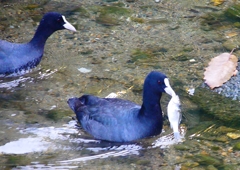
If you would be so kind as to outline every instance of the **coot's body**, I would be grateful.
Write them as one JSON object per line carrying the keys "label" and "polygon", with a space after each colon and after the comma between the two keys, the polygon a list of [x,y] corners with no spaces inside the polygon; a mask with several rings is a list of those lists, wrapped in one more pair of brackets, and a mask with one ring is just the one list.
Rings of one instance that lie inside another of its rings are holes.
{"label": "coot's body", "polygon": [[142,106],[139,105],[130,101],[117,98],[101,98],[91,95],[84,95],[79,98],[72,98],[67,101],[70,107],[76,114],[77,118],[83,129],[93,136],[98,139],[116,142],[127,142],[151,136],[160,134],[162,130],[162,126],[163,122],[162,117],[162,112],[161,108],[160,103],[162,92],[166,92],[171,95],[173,91],[166,76],[159,72],[154,71],[149,73],[145,80],[143,90],[143,102]]}

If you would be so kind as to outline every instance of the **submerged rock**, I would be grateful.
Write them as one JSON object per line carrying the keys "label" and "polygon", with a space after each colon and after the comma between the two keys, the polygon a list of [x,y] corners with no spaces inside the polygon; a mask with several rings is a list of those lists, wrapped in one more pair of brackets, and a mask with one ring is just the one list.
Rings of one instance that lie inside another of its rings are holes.
{"label": "submerged rock", "polygon": [[238,44],[237,40],[229,39],[228,39],[223,43],[223,47],[230,51],[238,46]]}
{"label": "submerged rock", "polygon": [[225,165],[224,167],[223,165],[223,170],[239,170],[239,165]]}
{"label": "submerged rock", "polygon": [[8,156],[7,157],[7,164],[11,166],[9,167],[13,167],[12,168],[17,166],[18,165],[26,165],[30,164],[31,161],[30,161],[28,157],[20,155],[10,155]]}
{"label": "submerged rock", "polygon": [[61,120],[65,117],[67,116],[71,116],[71,113],[69,111],[65,112],[67,111],[57,110],[49,110],[48,112],[47,110],[46,117],[47,118],[56,122]]}
{"label": "submerged rock", "polygon": [[195,91],[194,95],[190,97],[190,101],[191,100],[198,105],[203,113],[210,115],[222,121],[228,125],[229,126],[236,127],[234,126],[239,127],[240,125],[240,113],[239,115],[240,106],[239,102],[223,96],[206,88],[198,87]]}
{"label": "submerged rock", "polygon": [[224,15],[230,20],[239,20],[240,16],[239,18],[240,14],[240,4],[235,4],[231,6],[224,11]]}
{"label": "submerged rock", "polygon": [[190,146],[183,144],[177,144],[179,145],[174,145],[174,148],[177,150],[189,150],[192,148]]}
{"label": "submerged rock", "polygon": [[117,0],[102,0],[105,2],[115,2],[119,0]]}
{"label": "submerged rock", "polygon": [[219,166],[223,164],[222,160],[221,160],[217,158],[215,158],[211,156],[202,154],[199,154],[194,156],[195,161],[202,165],[208,165]]}
{"label": "submerged rock", "polygon": [[99,16],[97,17],[96,18],[96,22],[103,25],[108,26],[110,26],[119,25],[121,20],[120,18],[124,16],[127,17],[129,17],[132,12],[130,9],[125,8],[117,6],[104,6],[102,7],[97,7],[97,11],[99,12]]}
{"label": "submerged rock", "polygon": [[238,142],[234,145],[233,150],[240,150],[240,142]]}
{"label": "submerged rock", "polygon": [[110,26],[119,25],[119,20],[108,15],[101,14],[97,17],[96,18],[96,22],[98,23],[106,26]]}
{"label": "submerged rock", "polygon": [[219,170],[217,168],[212,165],[208,165],[210,166],[207,166],[207,170]]}

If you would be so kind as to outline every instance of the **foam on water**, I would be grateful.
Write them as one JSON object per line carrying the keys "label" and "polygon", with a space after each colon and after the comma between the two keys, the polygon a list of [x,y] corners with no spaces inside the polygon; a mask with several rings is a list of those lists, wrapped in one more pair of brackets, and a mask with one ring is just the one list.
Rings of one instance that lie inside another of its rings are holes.
{"label": "foam on water", "polygon": [[46,151],[49,147],[50,143],[46,141],[42,140],[44,139],[38,138],[29,137],[27,138],[21,138],[15,141],[12,141],[2,146],[0,146],[0,153],[11,154],[22,154],[36,152]]}
{"label": "foam on water", "polygon": [[[57,139],[58,141],[69,140],[70,133],[71,134],[79,133],[77,129],[73,128],[74,125],[75,127],[75,121],[70,121],[69,124],[62,126],[64,127],[58,128],[53,127],[35,128],[28,128],[21,130],[20,129],[20,133],[29,135],[29,137],[25,138],[21,138],[15,141],[13,141],[9,142],[2,146],[0,146],[0,153],[11,154],[22,154],[29,153],[46,151],[50,149],[55,150],[59,148],[62,148],[62,146],[57,147],[56,143]],[[69,149],[69,147],[65,147],[62,149]]]}
{"label": "foam on water", "polygon": [[22,84],[23,87],[24,85],[24,83],[27,82],[33,82],[34,79],[41,79],[46,78],[58,71],[57,69],[53,70],[46,70],[43,72],[39,71],[37,76],[31,76],[25,74],[32,72],[34,70],[29,70],[23,71],[16,73],[15,73],[8,75],[0,75],[0,88],[9,89],[7,90],[12,89]]}
{"label": "foam on water", "polygon": [[20,78],[7,82],[5,82],[1,83],[0,81],[0,88],[12,89],[12,88],[16,87],[21,83],[26,82],[28,80],[32,80],[32,78],[28,77],[24,78],[26,77],[18,77]]}

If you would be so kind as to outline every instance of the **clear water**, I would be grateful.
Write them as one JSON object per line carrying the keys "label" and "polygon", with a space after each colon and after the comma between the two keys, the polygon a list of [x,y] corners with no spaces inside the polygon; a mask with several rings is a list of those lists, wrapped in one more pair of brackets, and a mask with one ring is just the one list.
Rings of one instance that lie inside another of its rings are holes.
{"label": "clear water", "polygon": [[[222,165],[231,166],[239,165],[239,152],[232,152],[231,148],[239,139],[233,140],[229,138],[225,141],[200,137],[206,133],[214,134],[221,127],[220,123],[202,115],[200,109],[187,98],[187,91],[177,91],[182,102],[182,108],[183,116],[182,127],[186,133],[184,142],[178,144],[174,143],[168,121],[164,121],[164,132],[158,136],[125,144],[119,144],[95,140],[80,129],[76,127],[76,121],[71,119],[75,114],[69,109],[66,101],[69,97],[78,96],[88,93],[104,97],[112,93],[117,93],[119,97],[141,103],[141,90],[144,77],[152,70],[158,70],[167,74],[174,89],[173,79],[181,80],[183,89],[195,88],[202,83],[203,70],[210,58],[224,51],[220,42],[215,39],[223,39],[223,34],[229,27],[216,30],[205,31],[201,29],[200,16],[216,10],[221,10],[232,2],[227,2],[219,7],[213,6],[208,0],[194,1],[164,0],[156,4],[154,0],[139,0],[134,3],[119,1],[124,8],[131,10],[131,14],[114,16],[120,21],[117,25],[108,26],[98,19],[102,9],[106,5],[117,5],[103,1],[85,0],[81,1],[73,0],[69,1],[51,0],[48,1],[18,1],[0,2],[0,24],[0,38],[14,42],[26,42],[30,40],[43,13],[49,11],[60,11],[75,26],[78,32],[74,33],[65,30],[54,33],[47,41],[44,56],[39,66],[28,73],[20,76],[0,78],[0,169],[130,169],[178,169],[182,168],[197,169],[205,169],[210,166],[221,167],[213,163],[204,163],[193,158],[195,154],[209,155],[223,160]],[[163,95],[161,104],[165,113],[167,104],[170,99],[167,95]],[[85,8],[88,13],[81,12],[80,7]],[[142,18],[145,22],[138,21],[133,19]],[[176,145],[185,147],[179,149]],[[220,148],[215,151],[211,148]]]}

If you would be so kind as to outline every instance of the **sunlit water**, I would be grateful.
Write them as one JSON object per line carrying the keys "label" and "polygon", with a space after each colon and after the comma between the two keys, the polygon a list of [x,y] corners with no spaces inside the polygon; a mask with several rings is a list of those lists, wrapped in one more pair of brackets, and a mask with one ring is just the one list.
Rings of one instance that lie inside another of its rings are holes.
{"label": "sunlit water", "polygon": [[[197,106],[186,99],[187,92],[180,91],[179,95],[182,103],[183,118],[181,127],[184,140],[180,142],[175,141],[167,119],[165,119],[163,133],[154,137],[124,144],[112,143],[94,139],[76,126],[76,121],[72,120],[73,114],[66,102],[68,98],[88,93],[104,97],[110,94],[113,97],[119,97],[141,103],[141,89],[144,78],[152,70],[158,70],[167,74],[170,79],[179,78],[183,84],[182,89],[190,89],[192,93],[197,86],[202,83],[202,73],[208,59],[217,55],[223,49],[215,47],[222,43],[215,41],[209,43],[209,39],[218,39],[214,36],[220,35],[213,31],[205,32],[201,28],[198,16],[219,9],[206,1],[187,1],[170,0],[157,3],[153,0],[144,1],[139,0],[134,3],[123,1],[124,7],[133,11],[131,17],[142,18],[149,22],[141,23],[131,21],[128,16],[119,16],[121,23],[114,26],[107,26],[96,22],[99,14],[99,7],[112,4],[104,1],[70,1],[52,0],[45,4],[39,1],[40,7],[28,6],[39,2],[17,3],[6,3],[0,7],[1,11],[4,15],[0,32],[0,38],[16,42],[24,42],[29,41],[34,33],[42,11],[59,11],[66,15],[67,19],[77,28],[78,32],[74,33],[64,30],[53,34],[47,42],[43,59],[38,67],[25,74],[0,77],[0,169],[81,169],[139,169],[143,168],[156,169],[179,169],[183,167],[205,169],[210,163],[197,165],[192,155],[199,154],[220,155],[225,152],[223,159],[233,165],[239,164],[234,155],[230,152],[231,146],[224,143],[196,138],[207,132],[207,127],[217,128],[221,125],[207,117],[202,116]],[[134,58],[134,53],[140,50],[147,51],[148,58]],[[168,95],[163,95],[161,104],[164,112],[170,99]],[[89,10],[89,16],[87,17],[77,10],[80,5]],[[185,144],[190,148],[176,149],[175,145]],[[209,151],[212,146],[221,148],[217,151]],[[186,54],[190,54],[185,58],[180,58]],[[192,165],[186,165],[189,161]],[[179,56],[179,59],[173,56]]]}

